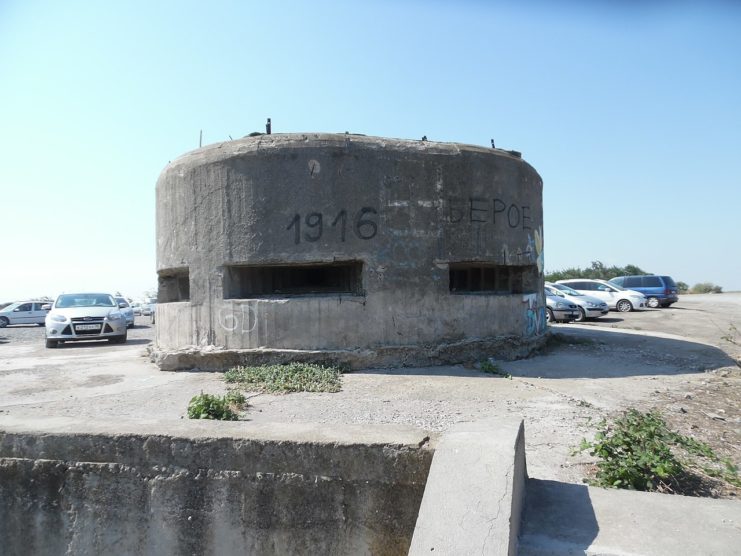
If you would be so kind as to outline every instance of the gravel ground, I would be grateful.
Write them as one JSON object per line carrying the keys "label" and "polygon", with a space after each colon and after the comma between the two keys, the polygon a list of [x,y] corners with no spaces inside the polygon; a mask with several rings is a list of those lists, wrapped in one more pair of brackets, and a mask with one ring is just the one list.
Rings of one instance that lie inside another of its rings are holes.
{"label": "gravel ground", "polygon": [[[458,366],[375,370],[344,374],[342,391],[335,394],[304,393],[285,395],[248,394],[251,405],[244,415],[244,427],[256,422],[407,424],[438,433],[458,422],[520,415],[525,421],[528,471],[531,477],[579,483],[592,463],[588,456],[571,454],[583,437],[592,437],[595,421],[627,408],[660,409],[674,427],[710,443],[716,451],[741,465],[741,379],[737,362],[741,354],[741,337],[734,335],[732,325],[741,329],[741,294],[683,296],[674,307],[626,314],[611,312],[607,317],[586,324],[554,325],[556,337],[545,353],[527,360],[497,363],[513,377],[509,379]],[[70,343],[52,351],[43,347],[44,328],[23,325],[0,329],[0,427],[4,418],[66,416],[96,420],[105,419],[182,420],[190,398],[200,392],[219,393],[227,389],[219,373],[161,372],[148,361],[146,350],[154,333],[147,317],[137,317],[138,326],[130,331],[126,345],[112,345],[105,342]],[[719,490],[713,494],[730,497],[739,493]]]}

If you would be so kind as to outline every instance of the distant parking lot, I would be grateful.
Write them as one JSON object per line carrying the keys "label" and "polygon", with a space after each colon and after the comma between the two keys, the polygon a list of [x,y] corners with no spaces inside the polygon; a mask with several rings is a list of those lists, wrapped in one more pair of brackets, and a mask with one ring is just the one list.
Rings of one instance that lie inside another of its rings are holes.
{"label": "distant parking lot", "polygon": [[[36,325],[11,325],[4,328],[0,329],[0,345],[10,343],[15,345],[24,344],[36,344],[43,348],[45,336],[45,327]],[[151,341],[154,336],[154,329],[149,316],[145,317],[137,316],[135,319],[135,324],[134,328],[128,330],[128,338],[131,340],[137,340],[133,343],[141,344],[143,340]],[[100,341],[98,342],[87,342],[75,343],[71,342],[60,347],[60,349],[66,347],[72,348],[76,345],[90,345],[96,343],[105,345],[108,341]]]}

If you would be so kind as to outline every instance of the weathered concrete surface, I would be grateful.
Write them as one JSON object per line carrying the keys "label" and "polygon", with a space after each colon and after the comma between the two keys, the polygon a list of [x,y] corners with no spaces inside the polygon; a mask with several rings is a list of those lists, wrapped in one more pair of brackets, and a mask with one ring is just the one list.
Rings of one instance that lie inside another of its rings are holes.
{"label": "weathered concrete surface", "polygon": [[374,349],[334,350],[240,349],[226,349],[207,346],[200,348],[193,347],[177,350],[167,350],[155,349],[151,351],[151,360],[163,370],[169,371],[189,369],[210,370],[221,370],[240,365],[286,364],[293,362],[306,362],[338,366],[348,369],[356,369],[407,367],[423,365],[430,366],[460,363],[476,363],[487,359],[494,353],[499,359],[510,360],[527,357],[542,346],[543,336],[521,339],[510,336],[496,338],[464,340],[448,344],[379,347]]}
{"label": "weathered concrete surface", "polygon": [[441,437],[435,451],[419,513],[409,554],[413,555],[432,554],[454,555],[463,554],[516,555],[526,476],[526,470],[523,421],[516,419],[500,421],[491,420],[458,425]]}
{"label": "weathered concrete surface", "polygon": [[405,427],[336,426],[331,429],[306,425],[253,425],[249,423],[191,422],[163,425],[127,421],[108,425],[58,419],[24,422],[4,416],[0,421],[0,535],[4,554],[405,554],[410,541],[432,454],[425,434]]}
{"label": "weathered concrete surface", "polygon": [[[542,181],[530,164],[502,150],[465,145],[332,134],[282,134],[241,139],[198,149],[175,160],[164,169],[157,183],[157,265],[162,299],[157,308],[156,350],[166,351],[214,346],[228,350],[346,350],[350,359],[368,349],[378,353],[387,348],[402,347],[403,365],[427,364],[429,346],[452,345],[460,341],[502,338],[542,340],[546,325],[542,289]],[[339,262],[362,263],[361,283],[357,292],[298,296],[244,296],[232,294],[233,268],[246,266],[319,264]],[[532,269],[534,283],[520,292],[519,285],[505,294],[450,293],[450,263],[473,263]],[[175,276],[187,276],[189,299],[176,296]]]}
{"label": "weathered concrete surface", "polygon": [[526,506],[523,516],[520,543],[520,555],[525,556],[559,556],[582,554],[607,556],[641,555],[654,556],[701,555],[731,556],[739,554],[741,545],[741,503],[735,500],[720,500],[597,488],[549,481],[529,479],[527,483]]}

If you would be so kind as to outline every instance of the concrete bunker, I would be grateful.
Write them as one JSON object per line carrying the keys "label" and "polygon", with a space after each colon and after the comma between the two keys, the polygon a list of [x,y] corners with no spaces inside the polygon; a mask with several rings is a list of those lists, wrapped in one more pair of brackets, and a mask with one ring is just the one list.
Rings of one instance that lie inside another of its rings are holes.
{"label": "concrete bunker", "polygon": [[462,144],[401,140],[345,134],[275,134],[244,138],[199,149],[176,159],[164,169],[157,183],[157,269],[159,281],[155,359],[162,368],[223,368],[232,364],[301,359],[340,363],[351,367],[419,365],[453,363],[490,356],[522,356],[541,343],[546,329],[543,293],[542,179],[517,153]]}

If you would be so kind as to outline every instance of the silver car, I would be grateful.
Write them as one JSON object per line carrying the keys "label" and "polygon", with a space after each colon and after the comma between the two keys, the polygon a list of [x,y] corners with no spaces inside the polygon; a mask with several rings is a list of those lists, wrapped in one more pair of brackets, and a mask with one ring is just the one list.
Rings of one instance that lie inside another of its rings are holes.
{"label": "silver car", "polygon": [[49,301],[24,301],[20,302],[12,303],[0,310],[0,329],[9,325],[26,324],[36,324],[43,327],[48,310],[43,308],[49,305]]}
{"label": "silver car", "polygon": [[561,322],[570,322],[575,320],[579,315],[578,306],[574,303],[566,300],[563,296],[550,293],[548,289],[545,289],[546,305],[546,319],[548,323]]}
{"label": "silver car", "polygon": [[104,293],[78,293],[74,294],[61,294],[55,301],[46,317],[46,348],[56,348],[58,344],[69,341],[92,340],[108,339],[111,343],[124,343],[127,339],[127,324],[118,304],[110,294]]}
{"label": "silver car", "polygon": [[608,314],[609,310],[607,303],[595,297],[586,295],[575,290],[564,284],[557,284],[546,282],[545,286],[546,290],[552,293],[563,295],[568,300],[578,305],[580,315],[574,321],[581,322]]}
{"label": "silver car", "polygon": [[135,321],[135,315],[133,307],[129,303],[124,297],[120,297],[116,296],[115,299],[119,306],[121,313],[123,314],[127,324],[127,328],[133,328]]}

